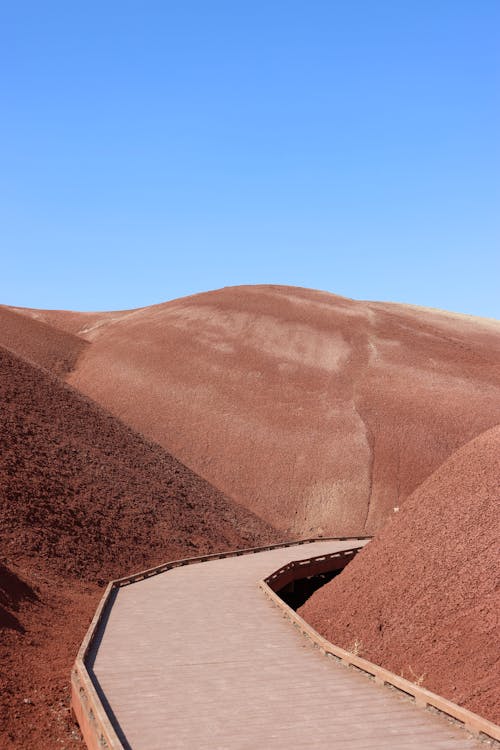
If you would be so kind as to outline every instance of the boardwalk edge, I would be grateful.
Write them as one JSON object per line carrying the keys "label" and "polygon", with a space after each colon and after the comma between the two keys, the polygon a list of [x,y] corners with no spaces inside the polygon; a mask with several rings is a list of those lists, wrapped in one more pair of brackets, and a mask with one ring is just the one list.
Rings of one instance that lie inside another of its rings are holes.
{"label": "boardwalk edge", "polygon": [[[332,541],[369,541],[371,536],[345,537],[321,537],[181,559],[162,564],[109,582],[99,604],[79,650],[71,673],[71,708],[79,726],[88,750],[126,750],[123,745],[101,700],[86,665],[86,660],[100,625],[108,610],[112,598],[117,589],[181,566],[319,542]],[[325,570],[325,564],[331,570],[342,568],[362,548],[358,546],[349,550],[290,562],[257,583],[265,594],[300,630],[326,654],[371,676],[377,683],[394,687],[412,697],[417,705],[424,707],[430,706],[460,722],[473,734],[500,741],[500,727],[485,719],[453,703],[327,641],[277,595],[273,589],[293,580]]]}
{"label": "boardwalk edge", "polygon": [[[377,685],[393,687],[414,699],[416,705],[424,709],[431,707],[462,724],[470,733],[478,737],[500,741],[500,726],[440,696],[334,644],[325,639],[275,592],[271,586],[276,586],[277,576],[289,566],[285,566],[259,582],[259,586],[265,594],[301,632],[305,636],[313,642],[325,655],[333,657],[346,666],[353,667],[367,676],[373,678]],[[307,561],[293,561],[312,563],[312,559]],[[345,552],[354,552],[350,550]]]}
{"label": "boardwalk edge", "polygon": [[86,658],[89,652],[101,622],[106,613],[114,592],[120,587],[132,584],[181,566],[272,550],[298,546],[320,541],[347,541],[370,540],[372,536],[318,537],[251,548],[247,548],[171,561],[109,582],[94,615],[77,655],[71,674],[71,710],[79,726],[88,750],[125,750],[123,745],[101,700],[86,665]]}

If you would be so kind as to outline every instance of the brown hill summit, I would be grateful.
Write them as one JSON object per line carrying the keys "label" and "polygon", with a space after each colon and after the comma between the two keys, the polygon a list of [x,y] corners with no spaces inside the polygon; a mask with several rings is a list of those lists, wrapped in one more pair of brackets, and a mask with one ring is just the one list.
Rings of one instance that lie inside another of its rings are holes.
{"label": "brown hill summit", "polygon": [[278,286],[253,286],[228,288],[133,311],[99,314],[17,310],[87,341],[67,380],[127,423],[161,445],[237,501],[292,536],[326,533],[373,533],[413,490],[461,445],[500,421],[500,322],[397,304],[358,302],[318,291]]}
{"label": "brown hill summit", "polygon": [[[224,549],[261,545],[281,538],[270,526],[232,502],[157,445],[151,443],[53,375],[0,347],[0,664],[0,747],[41,750],[51,746],[80,747],[73,725],[69,720],[68,691],[70,668],[101,593],[96,580],[105,580],[167,560]],[[44,352],[42,347],[30,350],[34,358]],[[48,335],[49,348],[54,339]]]}
{"label": "brown hill summit", "polygon": [[330,641],[349,650],[356,648],[360,655],[434,691],[500,724],[500,686],[498,666],[500,635],[500,591],[498,583],[500,524],[500,425],[485,432],[458,450],[413,493],[399,513],[393,517],[379,534],[338,577],[315,593],[298,612]]}

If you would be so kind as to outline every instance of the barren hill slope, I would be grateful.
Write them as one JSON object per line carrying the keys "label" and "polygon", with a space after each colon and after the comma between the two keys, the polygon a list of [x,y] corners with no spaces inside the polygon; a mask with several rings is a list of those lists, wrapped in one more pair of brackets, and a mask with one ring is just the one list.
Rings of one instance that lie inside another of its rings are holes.
{"label": "barren hill slope", "polygon": [[373,532],[455,449],[500,420],[500,322],[397,304],[358,302],[322,292],[291,287],[255,286],[228,288],[137,310],[101,314],[23,311],[88,341],[67,380],[120,418],[160,444],[230,496],[290,535]]}
{"label": "barren hill slope", "polygon": [[97,583],[171,559],[224,549],[260,545],[280,539],[277,533],[258,518],[233,503],[158,446],[151,443],[47,371],[26,362],[0,347],[0,665],[0,747],[44,750],[49,747],[80,747],[69,717],[68,688],[71,665],[102,592]]}
{"label": "barren hill slope", "polygon": [[36,311],[25,311],[21,309],[11,308],[0,305],[0,345],[28,361],[50,370],[54,373],[62,376],[71,371],[79,355],[88,345],[84,338],[58,328],[45,321]]}
{"label": "barren hill slope", "polygon": [[500,592],[498,575],[500,559],[500,425],[485,432],[458,450],[420,486],[379,534],[337,578],[317,591],[298,612],[330,641],[350,650],[356,648],[360,655],[434,691],[499,724],[500,718],[499,644],[500,640]]}
{"label": "barren hill slope", "polygon": [[64,568],[70,574],[88,579],[109,578],[151,560],[154,555],[158,561],[164,560],[167,546],[169,555],[181,553],[191,546],[194,555],[200,543],[204,550],[250,543],[274,532],[266,524],[236,505],[158,446],[149,442],[85,397],[40,368],[32,366],[0,348],[0,516],[3,544],[11,559],[42,558]]}

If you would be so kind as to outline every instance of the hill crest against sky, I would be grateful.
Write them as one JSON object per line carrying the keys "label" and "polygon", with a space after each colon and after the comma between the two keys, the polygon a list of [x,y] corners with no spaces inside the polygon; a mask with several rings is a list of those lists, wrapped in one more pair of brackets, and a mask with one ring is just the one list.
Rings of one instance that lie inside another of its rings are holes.
{"label": "hill crest against sky", "polygon": [[[6,623],[1,643],[10,681],[2,692],[6,747],[46,748],[46,734],[76,748],[65,700],[69,665],[100,592],[92,581],[171,557],[226,546],[242,546],[280,537],[254,516],[250,516],[149,441],[158,442],[255,513],[279,527],[287,538],[322,533],[342,534],[376,530],[389,519],[402,520],[394,511],[412,493],[411,505],[429,505],[421,491],[450,465],[457,476],[456,450],[500,421],[500,347],[498,322],[407,306],[355,301],[308,289],[263,286],[229,288],[136,310],[102,314],[0,308],[0,334],[2,378],[4,502],[2,519],[9,550],[0,572],[7,585],[0,592]],[[469,704],[476,710],[489,709],[487,681]],[[19,694],[37,696],[18,713]],[[61,376],[102,405],[61,384]],[[56,704],[57,721],[47,724],[47,709]],[[472,677],[457,697],[467,699]],[[419,527],[407,532],[421,543]],[[147,441],[122,422],[142,432]],[[102,406],[124,420],[118,422]]]}
{"label": "hill crest against sky", "polygon": [[304,288],[273,286],[229,287],[137,310],[103,314],[17,310],[19,316],[29,315],[85,339],[85,343],[67,380],[145,436],[159,443],[232,498],[293,536],[321,533],[369,533],[377,529],[403,500],[458,447],[500,420],[500,324],[495,321],[396,304],[356,301]]}

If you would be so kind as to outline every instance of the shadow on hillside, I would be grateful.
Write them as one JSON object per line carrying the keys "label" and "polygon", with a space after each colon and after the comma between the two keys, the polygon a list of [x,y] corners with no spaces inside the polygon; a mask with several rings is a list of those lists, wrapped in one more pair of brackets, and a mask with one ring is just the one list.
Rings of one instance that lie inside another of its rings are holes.
{"label": "shadow on hillside", "polygon": [[24,633],[24,629],[14,612],[18,611],[20,603],[24,601],[36,602],[40,600],[32,587],[31,587],[17,575],[0,562],[0,629],[12,629]]}

